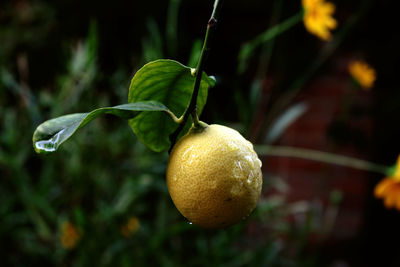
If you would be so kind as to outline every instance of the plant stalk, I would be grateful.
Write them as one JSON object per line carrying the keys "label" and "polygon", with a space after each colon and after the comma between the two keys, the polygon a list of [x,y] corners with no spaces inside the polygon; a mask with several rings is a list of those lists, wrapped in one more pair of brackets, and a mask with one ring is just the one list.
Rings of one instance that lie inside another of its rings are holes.
{"label": "plant stalk", "polygon": [[370,162],[363,160],[331,153],[308,149],[284,146],[277,146],[261,145],[259,146],[255,146],[257,153],[261,155],[275,156],[292,157],[315,161],[332,164],[339,165],[372,172],[380,173],[389,177],[393,169],[391,167]]}
{"label": "plant stalk", "polygon": [[185,125],[188,119],[189,115],[191,115],[193,120],[194,126],[200,127],[198,115],[197,110],[197,99],[200,87],[201,80],[205,64],[206,59],[208,56],[210,49],[210,41],[213,37],[218,20],[223,0],[215,0],[212,14],[207,24],[207,29],[204,40],[203,45],[197,66],[195,72],[195,79],[194,86],[190,102],[187,108],[182,116],[182,120],[175,132],[170,135],[171,146],[171,150],[176,141],[179,134]]}
{"label": "plant stalk", "polygon": [[192,95],[190,103],[185,113],[191,113],[195,126],[198,124],[197,103],[197,99],[201,81],[206,59],[207,59],[210,49],[210,41],[215,30],[217,23],[217,19],[221,5],[222,1],[218,0],[215,0],[212,14],[207,24],[207,30],[205,36],[203,45],[198,63],[196,67],[195,76],[195,81]]}

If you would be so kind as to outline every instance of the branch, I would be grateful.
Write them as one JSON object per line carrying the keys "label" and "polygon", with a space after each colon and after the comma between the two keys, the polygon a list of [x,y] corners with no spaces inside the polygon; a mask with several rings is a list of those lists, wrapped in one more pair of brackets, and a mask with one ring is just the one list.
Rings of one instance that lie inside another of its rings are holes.
{"label": "branch", "polygon": [[197,111],[197,98],[200,86],[201,79],[205,64],[205,62],[211,48],[210,44],[210,40],[213,38],[218,21],[219,15],[223,0],[215,0],[212,14],[207,24],[207,29],[203,45],[198,63],[195,72],[195,79],[194,86],[190,102],[182,117],[182,121],[176,130],[170,135],[170,139],[171,143],[170,152],[176,141],[178,136],[184,127],[190,115],[192,116],[195,127],[200,126]]}

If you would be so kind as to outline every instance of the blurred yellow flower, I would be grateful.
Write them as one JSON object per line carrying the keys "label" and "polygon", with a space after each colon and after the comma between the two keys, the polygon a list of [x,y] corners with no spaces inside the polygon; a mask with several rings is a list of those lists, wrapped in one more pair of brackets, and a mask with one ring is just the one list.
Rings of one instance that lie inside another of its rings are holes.
{"label": "blurred yellow flower", "polygon": [[374,190],[374,194],[376,198],[383,198],[385,207],[389,209],[393,207],[400,211],[400,155],[394,168],[394,173],[390,176],[385,178],[376,185]]}
{"label": "blurred yellow flower", "polygon": [[61,227],[61,243],[63,247],[67,249],[71,249],[75,247],[77,243],[80,239],[81,238],[81,234],[75,226],[71,222],[67,221],[64,221]]}
{"label": "blurred yellow flower", "polygon": [[336,29],[337,22],[332,16],[335,10],[335,5],[329,2],[325,2],[325,0],[302,0],[302,4],[304,9],[304,13],[303,20],[305,27],[309,32],[315,35],[321,39],[326,41],[331,38],[331,34],[330,30]]}
{"label": "blurred yellow flower", "polygon": [[348,67],[349,72],[354,79],[359,83],[362,88],[366,89],[370,89],[373,85],[376,79],[376,73],[374,69],[366,63],[362,61],[351,61]]}
{"label": "blurred yellow flower", "polygon": [[128,219],[128,220],[125,224],[121,226],[121,232],[123,236],[128,238],[129,237],[133,235],[138,229],[140,225],[139,222],[139,220],[135,217],[133,216]]}

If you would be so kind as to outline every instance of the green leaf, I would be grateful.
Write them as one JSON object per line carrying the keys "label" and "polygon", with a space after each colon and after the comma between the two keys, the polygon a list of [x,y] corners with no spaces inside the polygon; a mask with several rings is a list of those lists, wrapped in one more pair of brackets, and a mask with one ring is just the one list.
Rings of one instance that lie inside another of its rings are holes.
{"label": "green leaf", "polygon": [[198,39],[193,43],[191,51],[189,55],[189,60],[187,61],[187,65],[191,67],[197,66],[196,65],[199,59],[201,54],[202,46],[203,43],[201,39]]}
{"label": "green leaf", "polygon": [[138,116],[142,111],[158,113],[153,111],[162,111],[174,117],[171,111],[164,105],[155,101],[141,101],[143,102],[132,103],[109,107],[100,108],[88,113],[79,113],[66,115],[46,121],[38,126],[33,135],[33,144],[34,148],[37,153],[48,153],[56,151],[60,145],[70,138],[77,130],[102,114],[111,114],[122,118],[129,119]]}
{"label": "green leaf", "polygon": [[[195,78],[191,72],[192,69],[172,60],[156,60],[145,65],[136,73],[132,80],[130,85],[128,103],[141,101],[154,100],[162,103],[169,107],[172,112],[179,115],[183,114],[190,100],[193,88]],[[169,136],[177,127],[176,123],[162,113],[143,112],[129,121],[130,126],[139,139],[147,146],[151,149],[157,152],[167,150],[170,146]],[[198,113],[200,114],[206,102],[208,87],[215,85],[215,80],[203,73],[197,102]],[[191,121],[188,121],[185,130],[191,125]]]}
{"label": "green leaf", "polygon": [[279,136],[281,136],[289,126],[293,123],[300,117],[308,110],[308,105],[305,103],[299,103],[290,107],[278,117],[272,125],[266,136],[264,141],[265,143],[270,144],[277,140]]}

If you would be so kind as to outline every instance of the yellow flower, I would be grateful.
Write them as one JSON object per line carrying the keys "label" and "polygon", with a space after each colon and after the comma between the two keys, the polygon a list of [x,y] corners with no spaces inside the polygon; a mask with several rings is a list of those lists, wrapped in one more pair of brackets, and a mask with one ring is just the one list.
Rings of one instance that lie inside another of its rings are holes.
{"label": "yellow flower", "polygon": [[61,229],[61,243],[63,247],[67,249],[71,249],[75,247],[77,243],[80,239],[81,238],[81,234],[77,229],[71,222],[67,221],[66,221],[62,224]]}
{"label": "yellow flower", "polygon": [[325,2],[325,0],[302,0],[302,4],[304,9],[304,14],[303,21],[306,29],[311,33],[315,35],[321,39],[326,41],[330,39],[331,35],[330,30],[336,29],[337,22],[332,16],[335,10],[335,5],[329,2]]}
{"label": "yellow flower", "polygon": [[374,190],[374,194],[376,198],[383,198],[385,207],[389,209],[393,207],[400,211],[400,155],[395,166],[393,175],[385,178],[376,185]]}
{"label": "yellow flower", "polygon": [[137,218],[132,216],[129,219],[125,224],[121,226],[121,232],[123,236],[127,238],[131,236],[138,230],[139,226],[140,226],[139,221]]}
{"label": "yellow flower", "polygon": [[366,89],[370,89],[373,85],[376,79],[376,73],[374,69],[366,63],[362,61],[351,61],[348,67],[349,72],[354,79],[359,83],[362,88]]}

